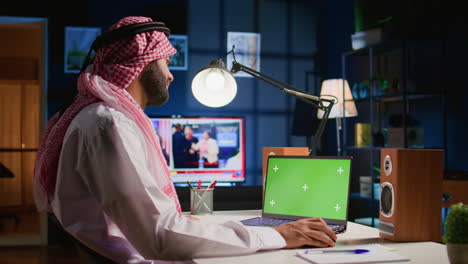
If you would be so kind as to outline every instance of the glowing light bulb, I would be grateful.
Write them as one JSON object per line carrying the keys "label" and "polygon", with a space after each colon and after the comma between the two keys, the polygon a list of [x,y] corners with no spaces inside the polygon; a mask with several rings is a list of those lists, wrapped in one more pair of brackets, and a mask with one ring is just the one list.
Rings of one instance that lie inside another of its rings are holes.
{"label": "glowing light bulb", "polygon": [[221,90],[224,86],[224,77],[222,71],[215,69],[213,69],[207,74],[205,82],[208,89],[212,91],[217,91]]}

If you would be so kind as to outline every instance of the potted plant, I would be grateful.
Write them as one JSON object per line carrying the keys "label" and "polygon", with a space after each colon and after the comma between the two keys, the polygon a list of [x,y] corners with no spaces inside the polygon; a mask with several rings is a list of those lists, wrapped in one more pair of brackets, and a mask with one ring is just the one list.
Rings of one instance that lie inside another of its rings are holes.
{"label": "potted plant", "polygon": [[445,233],[443,239],[447,246],[447,251],[449,258],[451,264],[468,263],[468,206],[460,202],[460,203],[452,205],[450,210],[446,218],[445,223]]}

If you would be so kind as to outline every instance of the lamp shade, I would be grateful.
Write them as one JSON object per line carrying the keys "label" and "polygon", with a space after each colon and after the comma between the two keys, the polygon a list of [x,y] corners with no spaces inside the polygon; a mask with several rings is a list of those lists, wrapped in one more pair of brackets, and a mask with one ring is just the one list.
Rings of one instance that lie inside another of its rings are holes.
{"label": "lamp shade", "polygon": [[199,71],[192,81],[192,93],[199,102],[209,107],[221,107],[227,105],[235,98],[237,91],[237,84],[232,74],[225,68],[224,63],[220,60],[214,61],[208,66]]}
{"label": "lamp shade", "polygon": [[[320,97],[325,98],[332,99],[336,97],[338,101],[336,103],[332,108],[329,117],[330,118],[354,117],[358,115],[356,107],[347,80],[339,79],[329,79],[322,82]],[[319,110],[317,112],[317,118],[322,119],[325,111]],[[344,86],[344,95],[343,92],[343,84]],[[344,105],[344,114],[343,111],[343,103]]]}

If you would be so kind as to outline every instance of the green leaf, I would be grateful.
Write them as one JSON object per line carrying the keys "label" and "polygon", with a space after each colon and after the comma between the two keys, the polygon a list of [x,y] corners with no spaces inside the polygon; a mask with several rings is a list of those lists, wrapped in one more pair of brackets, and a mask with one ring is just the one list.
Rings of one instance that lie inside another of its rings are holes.
{"label": "green leaf", "polygon": [[452,205],[448,214],[445,221],[445,234],[443,238],[445,243],[462,244],[468,244],[468,205],[464,205],[461,201],[460,203]]}

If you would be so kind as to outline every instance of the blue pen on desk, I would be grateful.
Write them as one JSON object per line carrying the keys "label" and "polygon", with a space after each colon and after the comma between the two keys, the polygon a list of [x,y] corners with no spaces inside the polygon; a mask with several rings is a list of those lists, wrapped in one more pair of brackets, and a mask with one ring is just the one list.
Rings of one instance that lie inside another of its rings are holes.
{"label": "blue pen on desk", "polygon": [[326,250],[308,250],[304,251],[304,254],[313,254],[332,253],[347,253],[345,252],[356,254],[361,254],[370,252],[370,250],[364,249],[328,249]]}

